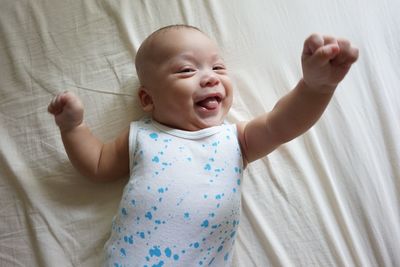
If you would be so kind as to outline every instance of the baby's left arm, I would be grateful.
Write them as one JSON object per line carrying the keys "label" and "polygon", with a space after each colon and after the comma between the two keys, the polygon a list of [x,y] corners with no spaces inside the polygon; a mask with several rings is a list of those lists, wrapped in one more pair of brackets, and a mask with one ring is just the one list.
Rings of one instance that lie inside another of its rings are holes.
{"label": "baby's left arm", "polygon": [[246,123],[240,123],[238,126],[239,140],[242,148],[242,152],[246,163],[248,163],[264,156],[271,152],[280,145],[293,139],[306,131],[319,119],[329,102],[339,82],[345,77],[351,66],[358,59],[358,49],[351,46],[350,42],[346,40],[314,34],[305,40],[302,56],[302,61],[303,77],[299,82],[296,87],[278,101],[273,110],[254,119]]}

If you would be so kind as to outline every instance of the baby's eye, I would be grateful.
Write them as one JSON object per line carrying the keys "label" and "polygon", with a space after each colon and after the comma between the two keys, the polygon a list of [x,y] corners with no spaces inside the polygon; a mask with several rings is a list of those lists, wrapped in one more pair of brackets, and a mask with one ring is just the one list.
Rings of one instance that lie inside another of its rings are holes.
{"label": "baby's eye", "polygon": [[213,70],[225,70],[226,69],[225,66],[221,65],[217,65],[213,67]]}
{"label": "baby's eye", "polygon": [[188,73],[196,71],[192,68],[184,68],[180,70],[179,69],[178,73]]}

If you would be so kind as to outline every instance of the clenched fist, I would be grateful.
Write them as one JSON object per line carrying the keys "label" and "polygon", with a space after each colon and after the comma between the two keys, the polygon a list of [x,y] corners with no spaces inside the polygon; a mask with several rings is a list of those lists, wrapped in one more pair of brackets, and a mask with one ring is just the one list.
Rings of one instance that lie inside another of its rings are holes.
{"label": "clenched fist", "polygon": [[84,110],[83,105],[80,99],[76,95],[71,92],[64,92],[58,94],[53,98],[48,107],[48,112],[54,115],[56,124],[58,125],[61,131],[68,131],[80,125],[83,121],[83,116]]}
{"label": "clenched fist", "polygon": [[345,39],[338,39],[328,36],[323,36],[316,34],[309,36],[304,43],[302,58],[303,80],[310,88],[317,90],[324,90],[321,92],[332,92],[338,84],[345,76],[353,63],[357,60],[359,52],[357,48],[353,47],[349,41]]}

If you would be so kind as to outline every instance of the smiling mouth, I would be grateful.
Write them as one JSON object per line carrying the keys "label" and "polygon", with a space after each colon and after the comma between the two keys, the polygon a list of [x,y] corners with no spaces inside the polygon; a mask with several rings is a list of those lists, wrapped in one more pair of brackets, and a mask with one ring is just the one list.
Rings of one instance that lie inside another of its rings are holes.
{"label": "smiling mouth", "polygon": [[200,101],[196,102],[196,105],[207,110],[213,110],[217,109],[219,105],[222,100],[221,96],[217,95],[213,96],[207,97],[206,98]]}

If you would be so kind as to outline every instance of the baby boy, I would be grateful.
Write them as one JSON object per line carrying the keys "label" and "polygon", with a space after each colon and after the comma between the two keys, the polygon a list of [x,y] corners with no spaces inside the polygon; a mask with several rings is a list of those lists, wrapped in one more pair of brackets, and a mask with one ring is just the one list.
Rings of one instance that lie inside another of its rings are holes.
{"label": "baby boy", "polygon": [[271,111],[246,122],[227,124],[224,119],[232,104],[233,89],[226,66],[215,42],[197,28],[185,25],[171,25],[158,30],[145,39],[138,51],[135,62],[140,84],[138,95],[143,109],[149,116],[133,123],[113,141],[104,143],[93,135],[83,120],[83,105],[77,96],[70,92],[59,93],[49,104],[48,111],[53,114],[60,130],[65,149],[72,164],[82,174],[96,181],[110,181],[129,176],[129,181],[124,190],[119,210],[113,220],[111,236],[105,246],[105,266],[230,266],[240,213],[240,187],[243,170],[247,164],[266,155],[282,144],[289,141],[305,132],[318,120],[331,99],[338,84],[345,76],[358,57],[358,51],[347,40],[313,34],[305,40],[302,58],[303,76],[294,89],[280,99]]}

